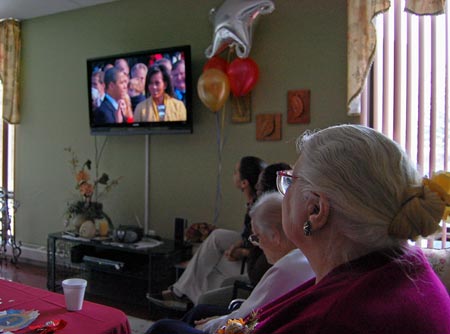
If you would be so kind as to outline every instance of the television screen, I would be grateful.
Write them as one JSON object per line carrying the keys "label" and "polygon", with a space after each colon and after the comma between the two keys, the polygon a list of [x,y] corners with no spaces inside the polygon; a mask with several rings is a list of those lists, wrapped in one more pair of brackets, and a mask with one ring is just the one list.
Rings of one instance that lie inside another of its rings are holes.
{"label": "television screen", "polygon": [[191,63],[190,45],[136,52],[92,59],[87,60],[88,87],[90,128],[93,135],[119,135],[192,133],[192,108],[191,104],[192,94]]}

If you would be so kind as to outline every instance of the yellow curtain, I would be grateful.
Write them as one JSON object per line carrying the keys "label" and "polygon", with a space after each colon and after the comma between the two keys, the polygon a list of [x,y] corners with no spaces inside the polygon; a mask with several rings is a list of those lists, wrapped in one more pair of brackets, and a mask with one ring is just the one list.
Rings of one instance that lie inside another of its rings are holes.
{"label": "yellow curtain", "polygon": [[390,4],[390,0],[347,0],[348,25],[347,40],[347,55],[348,59],[347,78],[347,91],[348,115],[359,115],[360,111],[359,102],[359,96],[370,68],[374,55],[376,44],[376,30],[371,20],[378,14],[389,9]]}
{"label": "yellow curtain", "polygon": [[13,19],[0,20],[0,79],[3,85],[3,119],[11,124],[17,124],[20,122],[19,103],[19,89],[20,67],[21,37],[20,39],[20,21]]}
{"label": "yellow curtain", "polygon": [[[359,97],[362,90],[372,62],[376,46],[376,32],[372,20],[376,15],[389,9],[390,5],[390,0],[347,0],[348,25],[347,42],[347,106],[349,115],[360,115]],[[420,15],[433,15],[443,13],[445,5],[445,0],[406,0],[405,7],[405,11]]]}
{"label": "yellow curtain", "polygon": [[433,15],[440,14],[444,13],[445,0],[406,0],[405,10],[414,14],[421,15]]}

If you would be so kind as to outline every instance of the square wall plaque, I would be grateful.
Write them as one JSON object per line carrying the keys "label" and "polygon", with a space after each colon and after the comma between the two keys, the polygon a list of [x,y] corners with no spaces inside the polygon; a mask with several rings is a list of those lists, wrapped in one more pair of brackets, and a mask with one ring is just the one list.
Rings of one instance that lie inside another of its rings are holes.
{"label": "square wall plaque", "polygon": [[281,113],[274,114],[260,114],[256,115],[256,139],[263,141],[270,141],[281,140]]}
{"label": "square wall plaque", "polygon": [[232,114],[231,119],[233,123],[247,123],[251,122],[251,93],[248,93],[247,95],[239,97],[233,96],[231,94],[231,98]]}
{"label": "square wall plaque", "polygon": [[288,114],[287,123],[300,123],[305,124],[310,123],[310,90],[293,90],[288,92]]}

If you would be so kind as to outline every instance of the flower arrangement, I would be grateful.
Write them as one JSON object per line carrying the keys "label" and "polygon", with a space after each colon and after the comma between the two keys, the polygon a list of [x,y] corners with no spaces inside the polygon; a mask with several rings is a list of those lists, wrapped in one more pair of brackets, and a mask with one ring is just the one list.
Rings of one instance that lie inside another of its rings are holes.
{"label": "flower arrangement", "polygon": [[216,227],[215,225],[203,222],[204,223],[197,223],[191,224],[189,228],[187,229],[185,233],[186,241],[194,243],[199,243],[204,241],[208,236]]}
{"label": "flower arrangement", "polygon": [[237,319],[229,319],[226,324],[217,330],[215,334],[251,334],[255,328],[258,323],[257,312],[253,311],[250,315],[246,320],[241,318]]}
{"label": "flower arrangement", "polygon": [[[70,147],[63,149],[71,155],[69,162],[76,181],[75,188],[81,197],[80,199],[69,203],[66,212],[66,224],[72,218],[77,215],[83,214],[84,218],[89,219],[99,218],[103,215],[102,206],[98,201],[115,186],[119,183],[121,177],[111,180],[107,173],[102,173],[99,177],[92,180],[90,174],[92,163],[88,158],[80,167],[79,165],[79,160],[75,152]],[[97,175],[98,168],[98,160],[96,160],[95,169]]]}

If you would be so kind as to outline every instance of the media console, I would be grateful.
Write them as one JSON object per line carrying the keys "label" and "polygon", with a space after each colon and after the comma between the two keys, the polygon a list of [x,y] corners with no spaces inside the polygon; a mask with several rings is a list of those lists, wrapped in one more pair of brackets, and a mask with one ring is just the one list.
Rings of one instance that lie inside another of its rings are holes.
{"label": "media console", "polygon": [[134,244],[117,243],[109,241],[91,240],[68,236],[61,232],[48,234],[47,243],[47,255],[48,259],[47,280],[47,288],[52,291],[62,292],[61,281],[70,277],[84,278],[89,282],[86,291],[87,297],[91,296],[104,298],[119,302],[148,305],[146,295],[159,293],[175,281],[176,277],[175,264],[190,258],[192,254],[192,246],[188,244],[180,244],[172,240],[162,239],[162,243],[154,247],[140,248]]}

